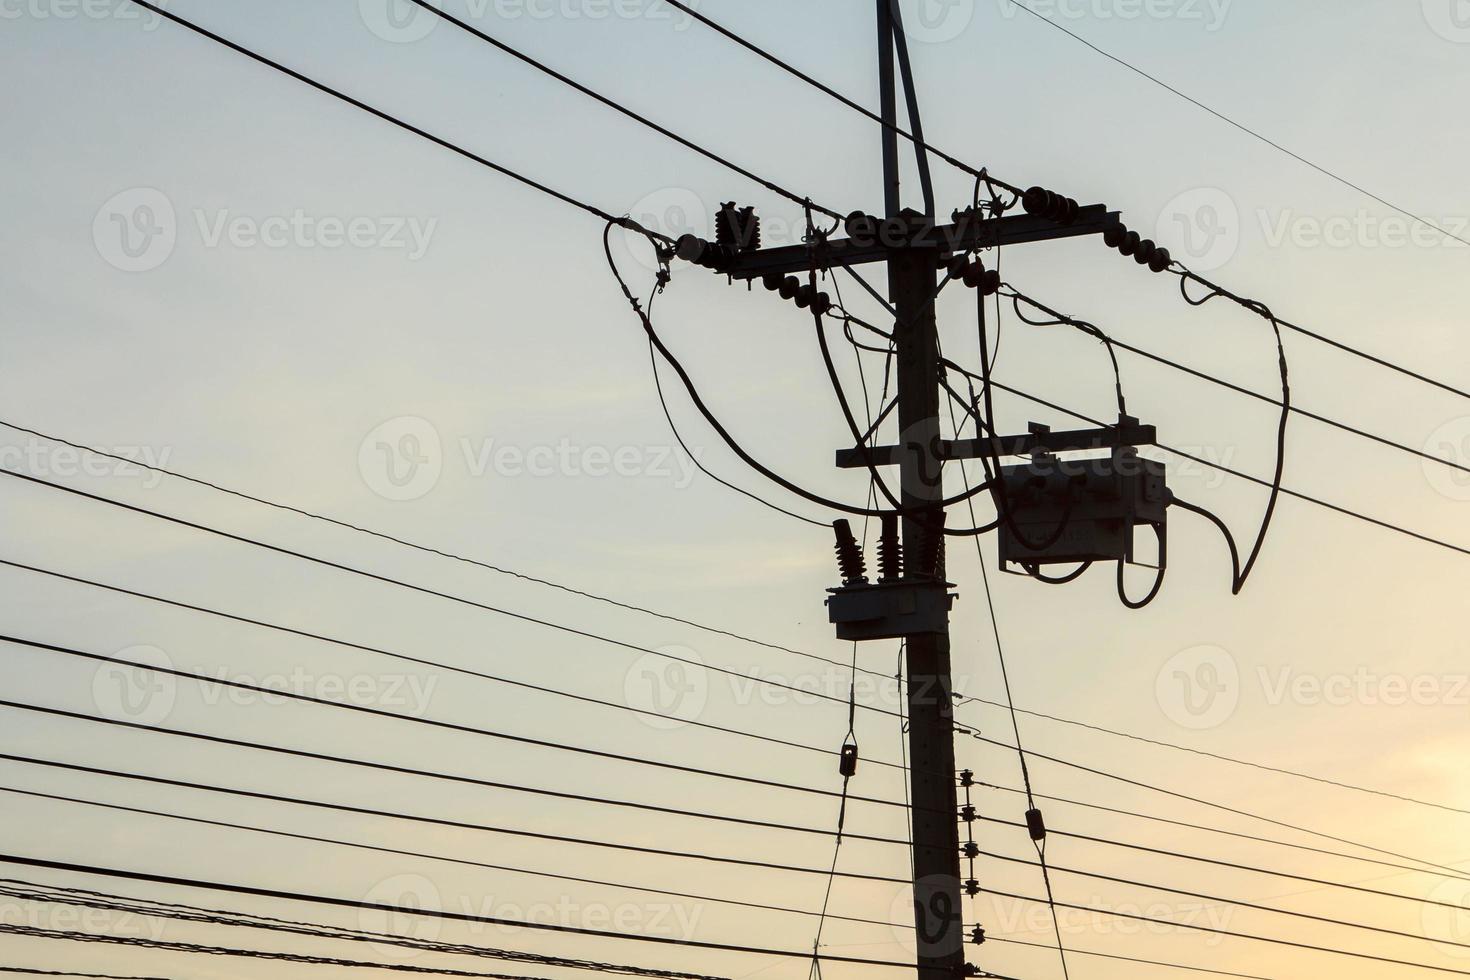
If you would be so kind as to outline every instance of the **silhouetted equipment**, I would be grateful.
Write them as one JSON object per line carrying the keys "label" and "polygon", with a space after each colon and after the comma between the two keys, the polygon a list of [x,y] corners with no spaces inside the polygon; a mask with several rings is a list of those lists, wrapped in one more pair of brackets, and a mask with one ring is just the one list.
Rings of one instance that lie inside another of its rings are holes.
{"label": "silhouetted equipment", "polygon": [[880,583],[894,583],[903,577],[903,554],[899,534],[899,522],[897,513],[889,513],[882,517],[880,537],[878,546],[879,554]]}
{"label": "silhouetted equipment", "polygon": [[738,208],[734,201],[723,204],[715,219],[717,245],[741,251],[759,249],[762,241],[760,220],[753,207]]}
{"label": "silhouetted equipment", "polygon": [[[1154,443],[1154,429],[1125,416],[1117,427],[1055,434],[1046,427],[1033,424],[1031,435],[1006,441],[1005,449],[1017,454],[1030,451],[1030,462],[1000,469],[1000,495],[1005,513],[998,529],[1001,568],[1017,563],[1023,567],[1110,561],[1134,561],[1134,530],[1142,524],[1151,527],[1164,541],[1169,500],[1164,463],[1140,457],[1135,446]],[[1054,453],[1109,448],[1109,455],[1066,459]]]}
{"label": "silhouetted equipment", "polygon": [[864,552],[854,537],[849,521],[845,518],[834,520],[833,525],[836,540],[835,549],[842,581],[845,587],[867,583]]}
{"label": "silhouetted equipment", "polygon": [[898,543],[897,515],[885,515],[879,541],[880,581],[870,584],[866,577],[866,561],[861,547],[854,538],[848,521],[841,519],[834,522],[839,569],[844,585],[829,590],[828,607],[829,621],[835,625],[837,638],[848,641],[895,639],[923,633],[941,633],[947,631],[948,613],[953,598],[942,576],[943,525],[938,519],[929,533],[917,544],[922,557],[910,574],[905,575],[902,568],[902,552]]}
{"label": "silhouetted equipment", "polygon": [[1142,238],[1137,232],[1131,231],[1119,221],[1109,226],[1104,232],[1104,243],[1117,250],[1123,255],[1133,257],[1138,264],[1147,266],[1151,271],[1158,273],[1166,271],[1172,263],[1172,258],[1167,248],[1157,245],[1152,240]]}
{"label": "silhouetted equipment", "polygon": [[1030,839],[1034,842],[1040,843],[1046,839],[1047,833],[1043,816],[1041,810],[1033,808],[1026,812],[1025,819]]}
{"label": "silhouetted equipment", "polygon": [[803,309],[810,309],[819,314],[825,314],[833,307],[827,292],[819,291],[809,283],[802,283],[800,279],[793,275],[783,275],[777,272],[768,274],[762,278],[763,285],[769,291],[777,292],[782,298],[794,302],[797,307]]}
{"label": "silhouetted equipment", "polygon": [[850,778],[855,775],[858,763],[858,746],[849,740],[842,747],[839,762],[839,772],[845,778]]}
{"label": "silhouetted equipment", "polygon": [[1042,217],[1061,224],[1072,224],[1077,220],[1080,210],[1078,202],[1073,199],[1038,186],[1033,186],[1024,193],[1021,201],[1023,209],[1029,214]]}
{"label": "silhouetted equipment", "polygon": [[987,270],[979,258],[971,260],[964,256],[956,256],[950,260],[947,267],[949,278],[962,281],[969,288],[980,289],[983,295],[992,295],[998,291],[1001,285],[1000,274],[994,270]]}

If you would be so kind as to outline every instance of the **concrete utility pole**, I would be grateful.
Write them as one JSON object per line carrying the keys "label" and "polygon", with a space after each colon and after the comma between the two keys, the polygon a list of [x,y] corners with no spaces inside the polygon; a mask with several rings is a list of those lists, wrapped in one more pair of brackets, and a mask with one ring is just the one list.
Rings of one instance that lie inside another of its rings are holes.
{"label": "concrete utility pole", "polygon": [[[950,644],[947,614],[941,632],[916,633],[905,639],[911,771],[914,912],[919,980],[955,980],[965,969],[956,788]],[[940,382],[935,293],[941,252],[933,245],[894,249],[888,259],[890,300],[896,314],[895,348],[900,448],[900,499],[906,512],[918,513],[902,521],[906,577],[923,574],[917,565],[926,550],[923,539],[935,533],[923,515],[938,519],[943,492],[938,450]],[[876,0],[886,218],[898,218],[902,209],[896,112],[895,25],[889,0]]]}
{"label": "concrete utility pole", "polygon": [[[953,224],[938,225],[935,215],[902,209],[900,190],[896,30],[900,22],[889,0],[877,0],[885,217],[849,216],[846,238],[820,241],[820,265],[826,272],[869,263],[886,262],[893,309],[900,444],[838,450],[838,467],[900,466],[903,569],[872,584],[859,575],[831,595],[828,612],[840,639],[905,639],[914,853],[913,882],[918,980],[950,980],[967,975],[961,898],[959,814],[955,757],[948,608],[951,596],[935,546],[944,523],[943,461],[993,454],[1025,454],[1040,448],[1086,448],[1107,433],[1034,434],[1013,439],[943,440],[940,425],[941,380],[935,302],[942,268],[982,248],[1100,234],[1119,219],[1100,205],[1079,207],[1072,201],[1064,218],[1039,214],[989,215],[973,210],[955,213]],[[711,250],[708,242],[694,240],[686,256],[716,255],[707,265],[738,280],[759,280],[792,299],[804,288],[796,277],[809,273],[814,259],[810,244]]]}

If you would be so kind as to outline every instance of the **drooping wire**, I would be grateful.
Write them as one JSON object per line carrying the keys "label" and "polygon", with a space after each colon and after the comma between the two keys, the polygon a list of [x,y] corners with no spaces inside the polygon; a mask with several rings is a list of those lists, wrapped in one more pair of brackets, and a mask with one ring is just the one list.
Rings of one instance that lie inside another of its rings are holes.
{"label": "drooping wire", "polygon": [[[974,541],[978,564],[980,568],[987,606],[1003,681],[1006,703],[1011,706],[1010,717],[1029,810],[1036,810],[1029,769],[1022,743],[1001,635],[983,550],[978,537]],[[1054,929],[1057,950],[1064,978],[1069,978],[1066,953],[1048,871],[1043,841],[1032,841],[1036,846]],[[982,296],[980,303],[981,358],[986,360],[988,345],[985,340],[984,301]],[[952,401],[949,405],[951,423],[959,437],[959,429]],[[966,479],[964,459],[958,461],[963,479]],[[967,504],[971,509],[971,523],[975,523],[973,504]],[[977,425],[977,437],[983,438],[984,434]],[[997,483],[1003,483],[997,471]],[[987,367],[985,374],[988,379],[990,373]]]}
{"label": "drooping wire", "polygon": [[[1277,447],[1274,471],[1270,483],[1270,495],[1255,541],[1244,563],[1239,562],[1233,539],[1221,521],[1215,521],[1226,533],[1233,559],[1232,592],[1237,595],[1246,583],[1261,553],[1281,494],[1285,463],[1287,432],[1292,412],[1289,370],[1281,324],[1269,307],[1258,301],[1246,299],[1219,286],[1201,279],[1184,269],[1180,274],[1180,292],[1185,301],[1195,307],[1203,306],[1217,297],[1224,297],[1265,319],[1271,324],[1278,352],[1278,362],[1282,392],[1280,417],[1277,430]],[[1192,297],[1187,290],[1190,279],[1205,284],[1210,291],[1202,297]],[[1189,505],[1186,509],[1202,513],[1200,508]],[[1173,502],[1181,503],[1176,496]]]}

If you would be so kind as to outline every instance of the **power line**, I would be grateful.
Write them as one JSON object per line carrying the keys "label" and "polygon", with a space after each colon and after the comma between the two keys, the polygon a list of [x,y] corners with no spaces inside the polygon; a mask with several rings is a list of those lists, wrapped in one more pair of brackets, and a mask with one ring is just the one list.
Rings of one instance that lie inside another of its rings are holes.
{"label": "power line", "polygon": [[[292,505],[251,494],[223,484],[117,454],[1,418],[0,426],[108,459],[127,464],[277,510],[281,510],[405,547],[644,615],[839,668],[848,666],[834,659],[644,607],[417,542]],[[1021,714],[1235,764],[1409,803],[1461,813],[1470,812],[1460,808],[1341,781],[1153,739],[1016,706]],[[132,596],[338,644],[349,645],[390,656],[402,655],[254,620],[19,563],[0,559],[2,564]],[[997,387],[1082,419],[1088,418],[996,382]],[[1002,703],[956,692],[956,700],[1004,708]],[[887,681],[893,679],[883,672],[859,667],[860,673]],[[437,664],[446,669],[465,672],[463,668]],[[869,760],[884,766],[895,765],[883,760]],[[1230,471],[1232,476],[1250,477]]]}
{"label": "power line", "polygon": [[[911,142],[919,143],[914,135],[884,120],[876,114],[772,54],[678,0],[663,0],[667,3],[734,42]],[[1448,384],[1287,320],[1278,318],[1281,327],[1311,338],[1332,347],[1444,391],[1470,399],[1470,391]],[[930,143],[922,143],[922,147],[964,172],[1019,195],[1022,189],[991,176],[987,170],[979,170],[939,150]],[[1090,43],[1060,25],[1018,3],[1026,11],[1092,48]],[[1206,281],[1186,270],[1183,275],[1207,285]],[[1425,224],[1452,238],[1459,238],[1426,221]],[[1420,217],[1405,211],[1399,211],[1414,220],[1425,221]],[[1375,196],[1353,184],[1348,185],[1370,197]],[[1130,70],[1140,71],[1131,65],[1118,61]],[[1398,210],[1395,206],[1383,200],[1386,206]],[[1107,57],[1117,61],[1112,55],[1099,51]],[[1240,126],[1232,120],[1225,119],[1233,125]],[[1264,139],[1248,129],[1251,135]],[[1145,75],[1158,84],[1165,84]]]}
{"label": "power line", "polygon": [[[1245,909],[1264,912],[1326,924],[1461,948],[1470,949],[1470,944],[1449,939],[1440,939],[1421,932],[1417,933],[1360,923],[1207,894],[1154,883],[1150,883],[1067,867],[1053,866],[1052,870],[1094,880],[1125,885]],[[1039,867],[1037,862],[982,850],[981,855],[990,859],[1033,867]],[[1459,909],[1463,907],[1445,903],[1445,907]],[[1418,903],[1420,899],[1399,896]]]}
{"label": "power line", "polygon": [[[978,566],[980,567],[988,614],[996,647],[996,652],[1017,753],[1028,810],[1036,810],[1031,779],[1014,702],[1004,647],[982,547],[978,536],[973,539]],[[1064,980],[1070,976],[1067,960],[1067,951],[1063,941],[1045,851],[1044,840],[1036,840],[1033,834],[1033,843],[1037,854],[1055,937],[1055,948],[1058,955]],[[981,363],[988,381],[991,363],[983,293],[977,290],[979,347]],[[962,437],[952,401],[948,409],[956,440]],[[972,501],[967,501],[972,526],[978,524]],[[968,476],[964,461],[959,460],[962,481],[968,483]],[[977,439],[985,436],[977,421]],[[1004,509],[1004,502],[997,499],[1000,508]],[[993,417],[986,423],[993,428]]]}
{"label": "power line", "polygon": [[[1279,408],[1287,407],[1291,413],[1373,442],[1395,449],[1429,462],[1470,473],[1470,466],[1441,457],[1305,409],[1293,404],[1285,407],[1280,399],[1234,383],[1116,338],[1107,337],[1109,345],[1231,391]],[[1038,310],[1075,326],[1076,321],[1051,309],[1044,304],[1010,286],[1009,297],[1016,303],[1024,302]]]}
{"label": "power line", "polygon": [[89,980],[167,980],[167,978],[153,977],[128,977],[104,974],[58,971],[5,966],[0,966],[0,973],[19,974],[30,976],[39,976],[81,978]]}
{"label": "power line", "polygon": [[[1382,519],[1332,503],[1307,493],[1282,486],[1282,494],[1366,523],[1460,554],[1470,556],[1470,548],[1454,544]],[[1157,448],[1178,457],[1267,488],[1273,486],[1270,481],[1204,458],[1163,443],[1158,443]],[[1099,420],[998,381],[991,381],[994,387],[1032,402],[1097,426],[1108,425]],[[961,366],[951,363],[950,367],[968,374]]]}
{"label": "power line", "polygon": [[400,936],[297,920],[141,899],[128,898],[103,892],[12,880],[0,880],[0,894],[28,901],[121,912],[190,923],[315,937],[343,942],[364,943],[425,952],[540,965],[624,976],[655,977],[661,980],[708,980],[703,975],[622,965],[521,951],[469,945],[413,936]]}
{"label": "power line", "polygon": [[[437,779],[482,787],[585,802],[771,829],[829,836],[830,831],[692,810],[687,810],[531,787],[482,779],[468,776],[415,768],[253,742],[181,729],[170,729],[26,703],[0,700],[2,707],[127,729],[152,733],[312,760],[419,777]],[[873,837],[874,842],[898,844],[898,840]],[[827,791],[812,789],[815,795],[828,795]]]}
{"label": "power line", "polygon": [[[682,773],[730,780],[746,784],[826,796],[836,795],[831,791],[670,762],[512,734],[444,720],[401,714],[370,706],[331,700],[291,691],[283,691],[171,668],[138,663],[53,644],[0,634],[0,642],[7,642],[37,650],[113,665],[139,669],[224,687],[371,716],[521,744]],[[879,798],[859,797],[863,801],[901,808],[904,804]]]}
{"label": "power line", "polygon": [[420,0],[409,0],[415,5],[467,33],[629,118],[688,149],[692,150],[779,195],[799,205],[808,206],[838,220],[843,219],[843,214],[815,204],[808,199],[798,195],[701,146],[560,72],[431,3]]}
{"label": "power line", "polygon": [[[485,789],[501,789],[560,799],[567,799],[612,807],[626,807],[666,814],[712,820],[768,830],[783,830],[790,833],[804,833],[808,835],[831,836],[831,832],[813,827],[802,827],[797,824],[785,824],[745,817],[734,817],[724,814],[712,814],[694,810],[678,810],[668,807],[655,807],[651,805],[575,793],[566,793],[548,789],[540,789],[508,783],[502,783],[459,774],[390,764],[335,755],[331,755],[258,742],[248,742],[243,739],[231,739],[183,729],[165,729],[136,721],[122,721],[69,711],[12,701],[0,701],[0,707],[63,718],[70,718],[74,721],[89,721],[107,726],[171,736],[197,741],[248,749],[296,758],[354,767],[428,779],[436,779],[468,786],[480,786]],[[480,830],[492,830],[496,833],[518,836],[525,836],[598,846],[615,846],[610,843],[591,842],[591,840],[573,840],[569,838],[544,835],[501,827],[475,827]],[[146,779],[152,782],[160,782],[157,778],[105,770],[86,770],[82,767],[80,771],[93,771],[104,776],[117,776],[123,779]],[[5,755],[0,755],[13,761],[58,767],[79,768],[68,765]],[[221,792],[238,792],[194,783],[185,783],[178,780],[165,780],[169,785],[184,786],[191,789],[217,789]],[[908,843],[891,837],[851,835],[856,839],[869,840],[874,843]],[[266,793],[261,799],[276,799],[280,802],[292,802],[303,805],[319,805],[305,799],[295,799],[284,796],[277,798]],[[634,851],[664,854],[656,849],[639,848],[629,845],[615,845],[621,851]],[[398,814],[380,813],[365,810],[359,812],[388,817]],[[709,857],[709,855],[691,855],[681,857]],[[243,796],[245,790],[237,790]],[[319,804],[325,807],[329,804]]]}
{"label": "power line", "polygon": [[669,5],[804,82],[814,87],[879,125],[938,157],[959,170],[1017,194],[1021,194],[1021,189],[991,176],[984,170],[978,170],[927,142],[920,136],[905,130],[790,64],[721,25],[699,11],[679,0],[663,0]]}
{"label": "power line", "polygon": [[[1266,837],[1238,832],[1212,826],[1167,818],[1161,816],[1062,797],[1037,793],[1037,798],[1049,801],[1152,822],[1305,852],[1339,858],[1386,868],[1451,879],[1470,880],[1470,874],[1433,871],[1420,866],[1390,862],[1385,860]],[[1024,790],[976,780],[976,785],[1001,792],[1024,795]]]}
{"label": "power line", "polygon": [[[1138,788],[1145,789],[1178,799],[1236,815],[1246,817],[1298,832],[1371,851],[1388,856],[1423,864],[1438,871],[1446,871],[1458,876],[1462,873],[1457,869],[1394,851],[1384,849],[1245,810],[1165,788],[1045,754],[1027,750],[1029,756],[1095,775]],[[968,734],[977,741],[1012,751],[1017,751],[1015,746],[973,732]]]}
{"label": "power line", "polygon": [[[1077,956],[1091,957],[1143,965],[1154,966],[1171,970],[1237,978],[1244,980],[1274,980],[1259,975],[1219,970],[1209,968],[1082,949],[1074,946],[1069,948],[1069,952]],[[986,943],[992,942],[1046,950],[1053,950],[1053,946],[1046,944],[1027,941],[1007,937],[987,936]]]}
{"label": "power line", "polygon": [[[767,948],[672,937],[614,932],[583,927],[422,908],[406,909],[369,902],[242,885],[61,862],[3,854],[0,863],[76,874],[100,876],[184,888],[224,892],[254,897],[353,909],[411,915],[448,921],[521,928],[557,934],[648,943],[665,946],[801,959],[809,959],[811,952]],[[912,964],[873,958],[823,954],[822,959],[842,963],[911,969]]]}
{"label": "power line", "polygon": [[102,892],[21,881],[0,879],[0,894],[24,900],[129,913],[184,922],[309,936],[337,941],[374,944],[424,951],[619,975],[654,977],[663,980],[716,980],[702,975],[670,970],[636,967],[594,961],[382,933],[311,922],[118,896]]}
{"label": "power line", "polygon": [[579,200],[440,137],[301,73],[179,16],[148,0],[130,0],[140,7],[212,41],[400,128],[551,197],[600,218],[671,245],[672,239],[658,232],[644,228],[629,217],[618,218],[595,206]]}
{"label": "power line", "polygon": [[[1058,902],[1059,907],[1131,921],[1161,925],[1225,937],[1249,940],[1314,952],[1325,953],[1349,958],[1446,973],[1470,976],[1470,971],[1318,945],[1287,939],[1234,931],[1188,922],[1152,917],[1097,907]],[[1043,900],[989,888],[990,894],[1014,900],[1043,905]]]}
{"label": "power line", "polygon": [[163,951],[234,958],[241,958],[355,969],[496,980],[537,980],[522,976],[445,968],[360,961],[282,952],[215,946],[117,934],[87,933],[5,923],[0,923],[0,933],[52,940],[113,945]]}
{"label": "power line", "polygon": [[1253,138],[1288,156],[1327,177],[1450,239],[1469,245],[1470,241],[1417,214],[1406,210],[1329,169],[1310,160],[1227,115],[1192,97],[1175,87],[1129,62],[1104,50],[1063,25],[1047,17],[1020,0],[1010,0],[1015,6],[1046,24],[1064,33],[1093,51],[1134,73]]}
{"label": "power line", "polygon": [[[1236,765],[1310,781],[1333,787],[1460,814],[1470,815],[1469,809],[1363,786],[1299,771],[1253,761],[1139,735],[1106,727],[1022,708],[1015,708],[1017,712],[1033,717],[1094,732]],[[973,696],[957,696],[961,701],[1003,708],[1008,707],[998,702]]]}
{"label": "power line", "polygon": [[[660,712],[492,674],[443,662],[430,660],[312,632],[284,626],[148,593],[0,558],[0,566],[10,567],[101,590],[146,600],[320,642],[429,667],[523,689],[646,716],[668,718]],[[838,753],[818,747],[742,729],[736,729],[694,719],[679,719],[690,726],[830,756]],[[874,758],[873,764],[891,768],[902,768],[896,763]]]}
{"label": "power line", "polygon": [[[539,872],[534,870],[443,855],[361,843],[334,838],[289,832],[242,823],[189,816],[168,812],[4,786],[0,786],[0,792],[63,803],[85,806],[301,841],[445,863],[530,876],[654,893],[771,911],[790,912],[813,916],[818,914],[811,911],[721,899],[709,896],[687,894],[629,884]],[[827,874],[825,869],[751,862],[753,867],[817,875]],[[862,875],[849,875],[856,878],[903,884],[907,879]],[[866,919],[849,919],[856,922],[897,927],[896,924]],[[572,838],[558,838],[565,843],[584,843]],[[395,819],[414,819],[406,816],[393,815]],[[682,856],[673,851],[669,856]]]}
{"label": "power line", "polygon": [[[667,652],[613,639],[609,637],[509,610],[308,554],[171,515],[0,467],[0,475],[51,488],[65,493],[180,526],[393,586],[588,639],[592,639],[635,652],[652,655],[734,677],[768,687],[777,688],[845,706],[845,699],[818,691],[811,691],[765,678],[678,657]],[[896,717],[896,713],[886,708],[863,704],[860,709]]]}

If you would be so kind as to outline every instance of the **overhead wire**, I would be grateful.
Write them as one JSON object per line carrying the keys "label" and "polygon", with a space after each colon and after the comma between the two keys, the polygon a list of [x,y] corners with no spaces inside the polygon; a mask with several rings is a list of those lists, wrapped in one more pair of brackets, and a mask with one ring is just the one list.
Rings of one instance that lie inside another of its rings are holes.
{"label": "overhead wire", "polygon": [[1099,55],[1113,62],[1262,143],[1288,156],[1330,179],[1363,195],[1401,215],[1450,239],[1469,246],[1470,241],[1432,221],[1391,202],[1327,168],[1295,152],[1235,119],[1187,94],[1156,76],[1105,50],[1058,22],[1044,15],[1021,0],[1009,0],[1013,5],[1053,28],[1062,32]]}
{"label": "overhead wire", "polygon": [[[322,707],[335,707],[369,716],[400,720],[448,731],[475,735],[597,758],[647,766],[654,769],[697,775],[750,785],[820,796],[835,797],[835,792],[801,784],[748,776],[574,745],[508,734],[447,721],[400,714],[368,706],[328,700],[294,691],[286,691],[105,656],[59,645],[1,635],[0,641],[42,651],[101,663],[138,669]],[[0,705],[28,711],[48,713],[159,734],[170,734],[321,759],[325,761],[342,762],[347,760],[280,747],[272,747],[209,735],[0,699]],[[566,793],[506,783],[492,787],[539,795],[575,798]],[[896,801],[864,796],[851,798],[857,801],[903,809],[904,805]],[[652,805],[624,802],[627,807],[652,810]],[[600,803],[613,803],[608,799],[588,799]],[[692,814],[672,809],[665,812]]]}
{"label": "overhead wire", "polygon": [[[1129,921],[1161,925],[1228,938],[1241,939],[1359,960],[1452,974],[1470,976],[1470,971],[1454,968],[1326,946],[1295,940],[1230,930],[1186,921],[1162,918],[1131,913],[1117,909],[1110,909],[1072,903],[1058,902],[1059,907]],[[1043,905],[1043,900],[1002,890],[988,889],[990,894],[1014,900]]]}
{"label": "overhead wire", "polygon": [[655,230],[646,229],[629,217],[616,217],[602,209],[577,199],[403,120],[220,35],[180,16],[149,0],[127,0],[151,13],[322,92],[522,184],[601,219],[654,238],[666,244],[672,244],[672,239]]}
{"label": "overhead wire", "polygon": [[[403,914],[452,922],[515,927],[554,934],[645,943],[667,947],[802,959],[812,955],[807,951],[778,949],[666,936],[618,932],[585,927],[426,908],[404,909],[372,902],[230,883],[48,860],[3,853],[0,863],[60,872],[120,879],[183,888],[223,892],[252,897],[326,906]],[[913,965],[891,960],[823,953],[823,959],[850,964],[911,969]]]}
{"label": "overhead wire", "polygon": [[[409,0],[417,7],[487,44],[631,119],[686,148],[691,150],[758,184],[766,189],[798,204],[803,204],[807,200],[716,153],[678,134],[621,103],[596,91],[447,11],[427,0]],[[819,205],[811,205],[826,215],[840,220],[844,215]]]}

